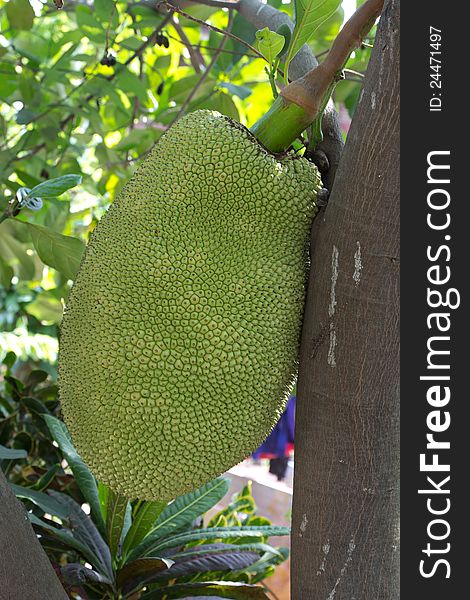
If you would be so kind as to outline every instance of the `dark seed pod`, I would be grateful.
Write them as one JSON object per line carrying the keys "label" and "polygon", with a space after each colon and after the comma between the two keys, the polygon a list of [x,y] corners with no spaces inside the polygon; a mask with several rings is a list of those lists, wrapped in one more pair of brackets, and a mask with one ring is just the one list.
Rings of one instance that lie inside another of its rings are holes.
{"label": "dark seed pod", "polygon": [[115,57],[109,54],[104,55],[100,61],[100,65],[101,64],[105,66],[114,66],[116,63],[117,62]]}
{"label": "dark seed pod", "polygon": [[158,46],[162,46],[164,42],[163,41],[164,35],[161,33],[157,33],[157,34],[155,38],[155,42]]}
{"label": "dark seed pod", "polygon": [[167,36],[166,36],[162,33],[158,33],[155,38],[155,42],[158,46],[162,46],[166,48],[169,48],[169,40]]}

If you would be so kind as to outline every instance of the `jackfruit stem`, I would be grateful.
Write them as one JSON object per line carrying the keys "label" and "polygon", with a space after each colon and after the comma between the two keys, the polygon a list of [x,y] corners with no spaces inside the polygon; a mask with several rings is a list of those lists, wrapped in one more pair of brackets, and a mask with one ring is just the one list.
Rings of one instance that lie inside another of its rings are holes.
{"label": "jackfruit stem", "polygon": [[251,128],[251,132],[265,148],[274,153],[279,153],[288,149],[304,130],[316,121],[319,127],[323,111],[333,91],[336,84],[341,78],[342,71],[352,51],[361,44],[363,39],[381,13],[385,0],[366,0],[350,18],[336,38],[324,62],[310,71],[303,77],[291,83],[282,90],[267,113]]}

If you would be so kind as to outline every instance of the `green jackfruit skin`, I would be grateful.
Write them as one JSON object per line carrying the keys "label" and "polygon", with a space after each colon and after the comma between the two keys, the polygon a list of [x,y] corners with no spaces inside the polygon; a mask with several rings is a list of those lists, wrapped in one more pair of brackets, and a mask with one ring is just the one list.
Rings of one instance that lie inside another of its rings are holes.
{"label": "green jackfruit skin", "polygon": [[204,483],[243,460],[263,442],[281,414],[296,373],[298,349],[304,302],[309,236],[320,181],[314,165],[291,154],[276,158],[262,148],[246,129],[213,111],[197,111],[183,118],[165,134],[95,228],[69,298],[62,323],[59,362],[60,393],[64,417],[77,449],[98,479],[129,498],[169,500]]}

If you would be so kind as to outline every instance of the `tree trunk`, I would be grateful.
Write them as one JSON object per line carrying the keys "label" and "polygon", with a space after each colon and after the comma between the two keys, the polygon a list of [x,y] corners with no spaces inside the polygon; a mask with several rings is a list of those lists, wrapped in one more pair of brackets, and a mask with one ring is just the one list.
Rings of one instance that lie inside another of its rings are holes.
{"label": "tree trunk", "polygon": [[14,495],[7,482],[3,473],[0,468],[0,600],[67,600],[68,596],[59,581],[30,524],[24,508]]}
{"label": "tree trunk", "polygon": [[355,114],[327,208],[315,223],[313,257],[301,346],[297,409],[295,473],[292,542],[292,600],[395,600],[399,598],[398,512],[399,506],[399,102],[399,0],[391,0],[384,11],[361,98]]}

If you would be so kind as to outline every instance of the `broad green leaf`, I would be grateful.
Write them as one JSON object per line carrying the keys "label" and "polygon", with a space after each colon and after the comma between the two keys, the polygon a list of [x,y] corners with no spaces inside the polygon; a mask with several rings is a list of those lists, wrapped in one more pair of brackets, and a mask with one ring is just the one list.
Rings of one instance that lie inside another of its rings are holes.
{"label": "broad green leaf", "polygon": [[150,531],[154,525],[156,520],[167,505],[167,502],[153,502],[147,501],[142,503],[138,509],[131,526],[125,538],[123,546],[123,555],[125,555],[132,549],[142,542],[145,537]]}
{"label": "broad green leaf", "polygon": [[141,544],[136,547],[131,554],[131,559],[148,554],[148,549],[154,546],[160,538],[179,530],[185,526],[191,523],[198,517],[206,512],[221,500],[229,490],[229,480],[223,477],[220,477],[204,485],[200,488],[177,498],[162,511],[150,533],[146,537]]}
{"label": "broad green leaf", "polygon": [[248,568],[259,560],[259,556],[256,552],[240,550],[234,545],[233,549],[220,553],[214,552],[198,553],[181,559],[175,554],[175,564],[168,570],[157,574],[147,581],[152,582],[170,578],[184,577],[201,573],[224,571],[237,571]]}
{"label": "broad green leaf", "polygon": [[76,451],[72,443],[67,429],[64,423],[53,416],[45,415],[44,418],[53,438],[57,443],[75,477],[77,484],[90,506],[94,521],[101,532],[105,532],[105,525],[101,511],[98,496],[98,487],[94,477]]}
{"label": "broad green leaf", "polygon": [[116,85],[127,94],[138,96],[139,101],[145,105],[148,99],[147,92],[147,87],[144,81],[141,80],[136,74],[132,72],[126,67],[119,72],[116,78]]}
{"label": "broad green leaf", "polygon": [[27,222],[18,220],[16,222],[24,224],[29,228],[33,244],[41,260],[47,265],[54,268],[69,279],[74,279],[78,270],[85,247],[84,243],[77,238],[60,234],[53,231],[45,227]]}
{"label": "broad green leaf", "polygon": [[213,598],[226,598],[234,600],[270,600],[261,587],[242,583],[220,582],[201,582],[199,583],[189,583],[177,584],[167,587],[161,588],[143,595],[141,600],[159,600],[163,598],[168,599],[199,597],[204,596],[209,596]]}
{"label": "broad green leaf", "polygon": [[168,555],[173,559],[178,559],[195,556],[200,554],[204,554],[210,552],[215,554],[219,553],[230,552],[234,550],[256,552],[261,554],[268,553],[273,555],[282,556],[280,552],[272,546],[263,543],[241,544],[219,543],[214,544],[203,544],[195,546],[191,546],[184,550]]}
{"label": "broad green leaf", "polygon": [[190,108],[191,110],[200,109],[214,110],[219,112],[238,122],[240,119],[237,107],[229,94],[221,91],[217,91],[204,101],[196,101],[195,103],[191,103]]}
{"label": "broad green leaf", "polygon": [[66,191],[80,184],[82,180],[81,175],[72,174],[68,174],[56,178],[41,182],[30,190],[27,197],[51,198],[55,198],[61,195]]}
{"label": "broad green leaf", "polygon": [[84,582],[89,581],[93,583],[100,583],[110,585],[112,585],[112,580],[102,575],[96,571],[78,563],[69,563],[61,567],[61,574],[66,582],[73,585],[82,585]]}
{"label": "broad green leaf", "polygon": [[60,468],[60,464],[55,464],[50,467],[35,483],[31,488],[37,491],[42,491],[47,488],[54,478],[56,474]]}
{"label": "broad green leaf", "polygon": [[27,247],[14,237],[6,230],[6,226],[9,223],[8,220],[1,224],[2,229],[0,237],[0,255],[7,265],[12,266],[21,280],[29,280],[34,279],[36,269],[34,259],[33,257],[27,254]]}
{"label": "broad green leaf", "polygon": [[328,19],[337,9],[342,0],[295,0],[295,25],[286,59],[286,76],[289,64],[303,45],[309,41],[320,25]]}
{"label": "broad green leaf", "polygon": [[116,557],[119,547],[127,509],[129,503],[127,498],[115,493],[109,488],[107,497],[106,520],[106,527],[107,539],[113,560]]}
{"label": "broad green leaf", "polygon": [[0,460],[10,460],[26,458],[27,457],[27,453],[25,450],[8,448],[0,444]]}
{"label": "broad green leaf", "polygon": [[28,513],[28,517],[31,523],[41,529],[41,534],[45,534],[55,538],[67,546],[78,551],[81,555],[81,556],[92,564],[100,563],[98,558],[87,545],[82,543],[75,538],[70,530],[64,527],[54,526],[49,522],[41,519],[32,513]]}
{"label": "broad green leaf", "polygon": [[25,311],[29,314],[37,318],[38,320],[47,324],[59,324],[61,320],[63,311],[62,303],[56,297],[52,292],[44,291],[36,296],[35,300],[25,306]]}
{"label": "broad green leaf", "polygon": [[217,86],[219,87],[227,89],[231,94],[236,96],[244,100],[252,94],[252,90],[246,86],[237,85],[227,82],[222,82]]}
{"label": "broad green leaf", "polygon": [[14,272],[11,266],[7,264],[5,260],[0,256],[0,284],[6,289],[10,289],[11,281],[14,275]]}
{"label": "broad green leaf", "polygon": [[117,572],[117,581],[118,587],[123,589],[123,592],[127,594],[138,586],[145,582],[152,576],[159,572],[170,568],[174,564],[173,560],[161,558],[140,558],[127,564]]}
{"label": "broad green leaf", "polygon": [[256,32],[256,46],[259,51],[266,59],[271,66],[277,57],[283,49],[285,42],[284,36],[270,30],[266,27]]}
{"label": "broad green leaf", "polygon": [[66,517],[72,529],[74,537],[81,543],[87,546],[98,559],[98,563],[95,562],[93,566],[97,568],[103,573],[111,578],[113,577],[112,562],[110,550],[91,518],[82,510],[80,505],[70,497],[62,493],[57,492],[53,490],[49,490],[49,494],[61,505],[65,508],[66,513]]}
{"label": "broad green leaf", "polygon": [[21,125],[24,125],[29,123],[34,120],[35,116],[35,115],[32,111],[25,107],[24,107],[20,110],[19,110],[16,116],[16,122]]}
{"label": "broad green leaf", "polygon": [[205,540],[248,538],[264,538],[272,536],[278,536],[289,535],[290,531],[289,527],[273,526],[250,527],[240,526],[238,527],[215,527],[200,529],[175,535],[160,541],[156,540],[148,547],[146,554],[158,553],[165,549],[181,546],[194,542],[199,542]]}
{"label": "broad green leaf", "polygon": [[10,484],[15,494],[19,498],[29,499],[46,513],[64,519],[67,517],[67,510],[55,499],[44,493],[40,492],[14,484]]}
{"label": "broad green leaf", "polygon": [[10,0],[6,5],[6,13],[10,26],[15,29],[30,30],[33,25],[35,14],[28,0]]}
{"label": "broad green leaf", "polygon": [[109,22],[114,14],[117,10],[115,0],[94,0],[93,4],[95,13],[101,20]]}

